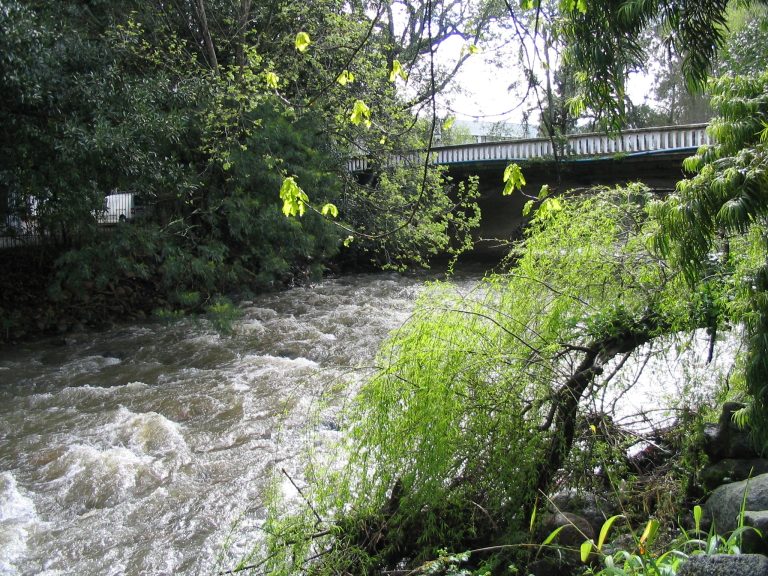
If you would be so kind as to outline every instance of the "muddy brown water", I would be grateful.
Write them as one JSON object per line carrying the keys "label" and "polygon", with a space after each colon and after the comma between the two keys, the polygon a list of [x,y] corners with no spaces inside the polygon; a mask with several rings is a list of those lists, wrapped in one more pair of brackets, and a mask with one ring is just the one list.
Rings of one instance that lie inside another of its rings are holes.
{"label": "muddy brown water", "polygon": [[[76,333],[62,339],[0,349],[0,575],[215,574],[249,549],[262,516],[261,496],[275,469],[293,466],[307,433],[307,423],[320,394],[341,380],[352,386],[364,379],[384,336],[407,318],[425,281],[438,275],[371,274],[351,276],[265,296],[243,303],[232,335],[221,335],[204,319],[186,319],[172,323],[148,322],[97,333]],[[454,280],[459,284],[473,285],[479,276],[471,272]],[[333,422],[318,422],[328,435],[339,434]]]}

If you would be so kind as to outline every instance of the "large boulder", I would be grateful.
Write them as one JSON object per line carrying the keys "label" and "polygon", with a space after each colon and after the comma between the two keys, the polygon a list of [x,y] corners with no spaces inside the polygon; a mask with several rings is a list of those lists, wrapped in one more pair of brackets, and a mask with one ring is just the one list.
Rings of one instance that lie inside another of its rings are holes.
{"label": "large boulder", "polygon": [[744,516],[744,525],[755,528],[757,531],[748,530],[743,535],[743,548],[751,552],[758,552],[762,554],[768,553],[768,539],[765,538],[768,536],[768,511],[763,510],[761,511],[745,511]]}
{"label": "large boulder", "polygon": [[768,558],[762,555],[747,554],[743,555],[701,555],[693,556],[678,570],[678,576],[768,576]]}
{"label": "large boulder", "polygon": [[[762,474],[747,480],[723,485],[714,490],[703,506],[705,517],[711,520],[717,533],[724,535],[738,528],[740,515],[742,511],[749,512],[758,512],[768,510],[768,474]],[[751,518],[757,518],[753,514]]]}

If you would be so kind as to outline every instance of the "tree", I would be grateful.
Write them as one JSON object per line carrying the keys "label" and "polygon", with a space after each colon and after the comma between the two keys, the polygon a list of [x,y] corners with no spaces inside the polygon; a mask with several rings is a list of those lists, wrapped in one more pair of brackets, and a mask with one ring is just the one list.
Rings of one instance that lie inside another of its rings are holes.
{"label": "tree", "polygon": [[[348,433],[334,454],[344,453],[343,466],[326,468],[321,458],[310,462],[307,473],[311,481],[301,492],[305,502],[284,517],[276,504],[266,526],[261,569],[271,573],[303,572],[309,562],[318,573],[367,573],[402,567],[413,569],[438,555],[437,550],[489,549],[484,566],[490,570],[524,562],[529,522],[538,503],[566,473],[563,468],[576,441],[594,443],[598,437],[580,432],[591,399],[620,378],[629,358],[654,339],[661,349],[671,346],[682,332],[709,324],[707,300],[647,248],[657,225],[647,212],[652,196],[642,185],[559,201],[557,210],[539,211],[516,253],[516,264],[506,273],[488,277],[473,294],[456,294],[449,285],[435,286],[419,303],[413,318],[392,336],[379,357],[380,371],[362,388],[342,420]],[[590,471],[606,465],[598,459],[584,465]],[[599,426],[607,422],[608,415],[593,415]]]}
{"label": "tree", "polygon": [[[432,2],[398,0],[387,4],[381,27],[388,68],[392,70],[395,60],[408,66],[410,76],[416,83],[413,96],[406,101],[409,106],[417,106],[432,99],[436,93],[443,92],[463,64],[475,53],[477,47],[485,38],[489,30],[503,15],[503,7],[495,0],[483,0],[475,2],[463,2],[459,0]],[[434,58],[441,45],[452,39],[460,40],[464,45],[458,58],[453,63],[441,63]]]}
{"label": "tree", "polygon": [[[719,116],[711,122],[710,130],[716,145],[702,148],[685,166],[697,176],[680,182],[676,195],[660,206],[658,214],[663,230],[657,246],[665,254],[674,256],[676,264],[682,267],[692,285],[705,283],[711,272],[709,264],[721,238],[728,238],[731,247],[735,240],[748,241],[753,226],[762,227],[766,210],[765,192],[768,186],[764,176],[765,104],[765,76],[725,76],[711,83],[712,105]],[[593,12],[598,8],[592,3],[574,10],[575,17],[570,32],[572,62],[582,65],[583,73],[594,72],[591,83],[583,86],[585,97],[599,101],[621,92],[623,70],[644,55],[636,40],[638,31],[653,20],[665,24],[674,33],[669,44],[680,56],[682,73],[690,87],[702,87],[709,65],[714,63],[719,49],[725,45],[728,16],[726,2],[717,1],[670,4],[650,2],[631,2],[618,9],[616,5],[601,18]],[[768,326],[763,305],[766,290],[762,265],[755,265],[745,274],[744,293],[746,299],[737,299],[741,306],[729,307],[725,317],[746,323],[749,346],[746,380],[753,402],[750,413],[759,447],[768,435],[768,415],[765,382],[765,343]],[[731,66],[735,70],[763,70],[766,63],[760,60],[760,53],[744,57],[743,40],[737,33],[723,55],[724,67]],[[587,32],[599,29],[599,46],[597,52],[589,52]],[[758,15],[765,4],[758,1]],[[619,108],[613,108],[616,115],[624,112]]]}
{"label": "tree", "polygon": [[660,66],[654,78],[654,85],[653,90],[656,101],[655,105],[665,125],[679,125],[706,122],[711,118],[712,114],[707,97],[702,93],[689,91],[686,85],[682,70],[682,61],[677,55],[671,55],[661,47],[660,53],[665,55],[660,62]]}
{"label": "tree", "polygon": [[764,70],[768,57],[766,42],[768,38],[768,7],[757,3],[732,9],[728,19],[729,28],[726,42],[718,57],[714,72],[718,76],[727,74],[736,75],[758,75]]}
{"label": "tree", "polygon": [[[33,211],[46,239],[73,251],[62,258],[50,292],[57,301],[75,302],[95,284],[104,287],[140,279],[174,306],[190,301],[201,305],[215,293],[242,284],[264,288],[318,274],[343,250],[347,260],[396,267],[415,262],[426,265],[432,256],[450,246],[465,246],[475,214],[471,185],[449,199],[441,171],[419,162],[392,167],[387,158],[427,147],[416,119],[453,70],[444,71],[439,82],[420,76],[442,42],[454,36],[480,39],[493,13],[485,4],[435,4],[427,10],[431,19],[422,28],[400,27],[400,20],[387,21],[388,4],[326,0],[256,3],[249,0],[184,0],[88,4],[68,2],[51,5],[15,0],[0,11],[4,27],[1,119],[6,127],[0,145],[5,153],[0,168],[2,210]],[[110,190],[135,190],[154,207],[146,221],[107,238],[99,233],[93,216]],[[304,195],[306,215],[289,223],[278,218],[281,183],[291,180]],[[360,179],[348,173],[347,161],[364,153],[375,169]],[[427,16],[424,6],[397,4]],[[146,246],[133,260],[130,244]],[[342,244],[350,234],[355,239],[348,248]],[[400,94],[408,77],[408,97]],[[473,12],[473,23],[462,19]]]}
{"label": "tree", "polygon": [[618,128],[626,112],[625,82],[630,72],[642,70],[649,59],[648,46],[642,34],[649,26],[660,26],[669,31],[665,44],[671,53],[679,56],[682,75],[689,89],[701,88],[706,81],[708,70],[724,40],[727,17],[726,11],[728,2],[724,0],[707,0],[703,2],[666,3],[654,0],[650,2],[639,1],[577,2],[562,2],[565,14],[563,33],[566,45],[565,58],[575,69],[579,87],[573,104],[575,109],[583,109],[587,104],[603,111],[610,124]]}

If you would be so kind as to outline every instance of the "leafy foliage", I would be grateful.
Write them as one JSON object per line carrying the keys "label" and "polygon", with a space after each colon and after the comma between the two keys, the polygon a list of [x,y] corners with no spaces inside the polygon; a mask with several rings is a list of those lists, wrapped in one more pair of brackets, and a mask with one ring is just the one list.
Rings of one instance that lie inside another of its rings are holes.
{"label": "leafy foliage", "polygon": [[[470,248],[472,244],[471,232],[479,223],[481,215],[476,199],[479,195],[477,177],[457,184],[450,181],[442,168],[426,170],[422,164],[403,164],[380,170],[370,185],[357,188],[354,193],[345,194],[338,205],[341,215],[356,223],[361,234],[347,255],[348,258],[388,269],[403,269],[408,263],[428,267],[430,257],[439,254],[456,255]],[[416,188],[407,184],[417,179],[419,183]]]}
{"label": "leafy foliage", "polygon": [[520,190],[525,186],[526,182],[521,169],[518,164],[514,163],[507,166],[503,175],[503,181],[506,183],[502,192],[504,195],[508,195],[516,190]]}
{"label": "leafy foliage", "polygon": [[768,63],[768,8],[763,3],[732,7],[728,23],[728,34],[726,42],[719,55],[715,70],[716,75],[759,75]]}
{"label": "leafy foliage", "polygon": [[[249,1],[207,0],[169,5],[156,2],[95,3],[64,2],[53,5],[14,0],[0,8],[3,99],[0,118],[6,128],[0,138],[0,210],[34,223],[46,241],[73,251],[63,256],[50,292],[57,302],[89,296],[91,287],[130,281],[140,268],[147,296],[189,307],[173,293],[199,293],[198,307],[213,294],[237,286],[267,288],[318,276],[354,237],[346,261],[364,261],[400,268],[409,263],[427,264],[431,257],[449,248],[465,247],[478,218],[469,193],[446,198],[442,173],[424,165],[389,171],[386,158],[425,147],[415,111],[389,80],[390,72],[403,79],[423,65],[424,47],[438,45],[458,31],[467,34],[455,14],[434,7],[435,35],[398,41],[393,28],[380,23],[392,16],[383,6],[351,5],[335,0],[262,4]],[[93,217],[110,191],[134,191],[149,207],[145,229],[106,234]],[[382,170],[358,179],[346,171],[348,158],[363,153]],[[437,89],[422,74],[408,79],[422,103]],[[125,253],[129,236],[143,246],[132,263]],[[470,36],[478,38],[484,24],[475,21]],[[102,254],[122,254],[110,264]]]}
{"label": "leafy foliage", "polygon": [[[699,555],[729,554],[734,555],[740,554],[743,534],[751,530],[760,535],[760,531],[743,525],[743,510],[738,528],[729,534],[725,535],[716,534],[713,526],[708,533],[700,528],[702,509],[697,504],[693,511],[695,525],[692,533],[682,530],[681,536],[660,551],[657,541],[659,523],[653,519],[649,520],[643,533],[638,537],[633,531],[631,535],[636,547],[632,550],[619,549],[607,554],[603,553],[600,543],[596,546],[590,541],[585,541],[582,551],[582,560],[586,563],[589,554],[595,549],[600,555],[601,569],[589,568],[588,573],[597,576],[674,576],[682,565],[692,556]],[[607,534],[617,517],[612,517],[606,521],[601,530],[600,541],[604,542]]]}
{"label": "leafy foliage", "polygon": [[[746,369],[747,385],[754,402],[750,411],[756,434],[757,446],[764,447],[768,432],[768,391],[764,384],[768,375],[768,349],[765,336],[768,332],[768,311],[765,294],[768,289],[768,270],[766,266],[767,245],[764,235],[768,205],[766,194],[768,188],[766,143],[763,136],[768,115],[768,75],[764,73],[757,77],[722,77],[712,82],[710,89],[713,94],[712,104],[718,114],[709,127],[709,132],[716,144],[703,147],[684,164],[696,176],[679,182],[676,195],[655,209],[663,229],[656,239],[657,249],[671,257],[685,272],[691,283],[704,282],[714,273],[731,272],[741,287],[740,296],[727,306],[727,313],[732,321],[746,324],[749,340],[748,364]],[[730,260],[730,249],[740,246],[738,260]],[[718,261],[735,266],[731,269],[715,268]]]}
{"label": "leafy foliage", "polygon": [[279,573],[301,571],[310,558],[321,558],[314,566],[318,573],[341,571],[360,573],[406,561],[414,567],[438,555],[438,549],[467,550],[480,543],[511,545],[525,540],[528,518],[540,490],[549,489],[573,440],[573,428],[582,396],[603,386],[603,366],[618,354],[627,354],[653,337],[695,327],[701,316],[682,278],[669,276],[663,263],[647,251],[646,244],[655,224],[646,217],[647,192],[638,186],[563,201],[561,210],[533,220],[533,226],[518,253],[519,261],[506,273],[490,277],[471,294],[457,294],[451,286],[437,283],[420,301],[412,319],[394,334],[379,356],[380,372],[362,388],[345,417],[344,465],[327,468],[319,461],[311,462],[306,475],[312,481],[303,493],[306,506],[282,516],[276,504],[265,528],[268,535],[261,568]]}
{"label": "leafy foliage", "polygon": [[633,71],[643,70],[648,59],[642,33],[653,24],[669,31],[665,45],[681,56],[681,71],[690,89],[700,89],[706,81],[708,70],[724,40],[727,19],[726,10],[728,4],[727,0],[709,0],[701,2],[670,3],[654,0],[640,0],[587,2],[582,5],[571,2],[560,2],[565,16],[562,32],[566,40],[565,60],[574,69],[579,88],[574,101],[582,106],[587,104],[605,112],[613,127],[618,128],[627,111],[624,85],[627,75]]}

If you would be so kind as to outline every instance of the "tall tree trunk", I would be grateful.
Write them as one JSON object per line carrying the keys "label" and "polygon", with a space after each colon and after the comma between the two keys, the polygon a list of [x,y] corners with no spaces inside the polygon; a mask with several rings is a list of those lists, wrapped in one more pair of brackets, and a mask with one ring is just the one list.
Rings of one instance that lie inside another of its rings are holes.
{"label": "tall tree trunk", "polygon": [[[654,318],[649,317],[632,327],[626,327],[617,334],[596,341],[584,348],[584,357],[574,372],[556,393],[554,400],[554,409],[553,418],[546,424],[551,433],[547,453],[539,465],[536,473],[535,486],[537,493],[542,494],[548,493],[558,472],[562,467],[573,445],[580,401],[596,377],[602,374],[605,364],[617,355],[630,352],[650,341],[659,325]],[[535,503],[529,502],[524,509],[525,517],[530,517]]]}
{"label": "tall tree trunk", "polygon": [[212,70],[217,71],[218,67],[218,63],[215,49],[208,24],[205,8],[204,0],[193,0],[195,12],[197,17],[198,23],[203,40],[205,51],[207,61]]}
{"label": "tall tree trunk", "polygon": [[238,28],[236,32],[236,45],[235,49],[236,53],[236,58],[238,66],[242,68],[246,67],[248,63],[246,59],[244,48],[249,25],[251,10],[252,0],[241,0],[239,5],[238,18]]}

